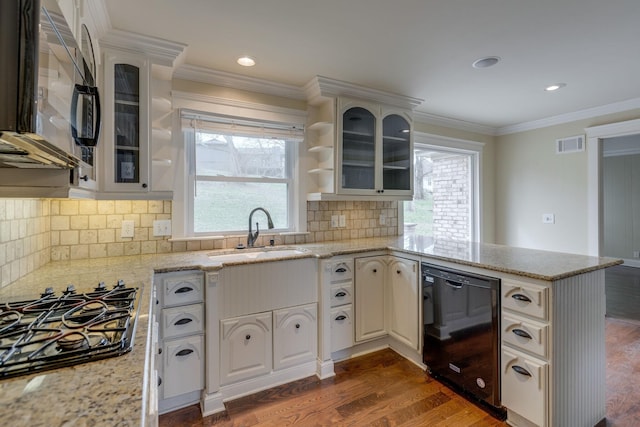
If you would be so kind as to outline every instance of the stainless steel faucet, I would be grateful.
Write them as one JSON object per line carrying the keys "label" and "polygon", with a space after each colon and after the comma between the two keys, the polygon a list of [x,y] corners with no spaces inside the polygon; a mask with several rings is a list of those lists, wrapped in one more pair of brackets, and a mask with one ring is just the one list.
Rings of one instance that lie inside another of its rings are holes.
{"label": "stainless steel faucet", "polygon": [[253,247],[256,240],[257,240],[259,233],[259,224],[260,223],[256,222],[256,229],[255,233],[252,233],[252,217],[255,212],[259,210],[263,211],[266,214],[268,222],[268,229],[273,229],[274,225],[271,217],[268,211],[261,207],[259,207],[252,210],[249,216],[249,230],[247,240],[247,247]]}

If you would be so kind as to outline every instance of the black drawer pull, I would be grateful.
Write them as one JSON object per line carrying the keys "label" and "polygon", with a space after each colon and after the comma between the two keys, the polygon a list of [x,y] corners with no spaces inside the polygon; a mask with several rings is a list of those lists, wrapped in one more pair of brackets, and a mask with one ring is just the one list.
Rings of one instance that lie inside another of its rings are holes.
{"label": "black drawer pull", "polygon": [[162,382],[162,378],[158,377],[158,387],[161,386]]}
{"label": "black drawer pull", "polygon": [[186,356],[194,352],[193,351],[192,349],[183,349],[176,353],[177,356]]}
{"label": "black drawer pull", "polygon": [[377,269],[373,269],[373,273],[377,273]]}
{"label": "black drawer pull", "polygon": [[187,286],[179,288],[175,292],[176,294],[180,294],[190,292],[195,290],[191,287],[185,287]]}
{"label": "black drawer pull", "polygon": [[397,270],[397,274],[401,274],[401,271],[399,270]]}
{"label": "black drawer pull", "polygon": [[298,322],[296,325],[295,323],[295,328],[298,329],[300,328],[300,324]]}
{"label": "black drawer pull", "polygon": [[335,270],[336,273],[343,273],[347,271],[347,269],[343,267],[340,267]]}
{"label": "black drawer pull", "polygon": [[516,294],[512,295],[512,298],[518,301],[525,302],[529,303],[532,302],[530,298],[525,295],[521,294]]}
{"label": "black drawer pull", "polygon": [[346,292],[342,291],[335,293],[335,297],[345,297],[347,295]]}
{"label": "black drawer pull", "polygon": [[523,338],[532,339],[532,337],[530,334],[523,330],[518,328],[512,330],[512,332],[516,335]]}
{"label": "black drawer pull", "polygon": [[335,320],[337,321],[341,321],[346,319],[346,316],[344,315],[340,315],[336,317]]}
{"label": "black drawer pull", "polygon": [[251,335],[249,334],[248,333],[245,337],[246,340],[250,340],[251,339]]}
{"label": "black drawer pull", "polygon": [[162,354],[162,348],[158,348],[158,354]]}
{"label": "black drawer pull", "polygon": [[514,365],[513,367],[512,365],[512,369],[519,374],[531,377],[531,374],[524,368],[518,365]]}
{"label": "black drawer pull", "polygon": [[188,318],[184,318],[179,320],[174,323],[174,326],[184,325],[189,323],[193,321],[192,319]]}

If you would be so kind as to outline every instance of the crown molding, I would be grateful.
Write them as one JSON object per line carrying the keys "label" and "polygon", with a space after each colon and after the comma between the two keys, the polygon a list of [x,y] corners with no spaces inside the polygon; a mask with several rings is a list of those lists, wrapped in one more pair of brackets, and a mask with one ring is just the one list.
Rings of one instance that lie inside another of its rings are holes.
{"label": "crown molding", "polygon": [[226,87],[281,97],[290,98],[300,100],[306,100],[304,92],[297,86],[279,83],[242,75],[185,64],[177,68],[174,74],[175,78],[211,84]]}
{"label": "crown molding", "polygon": [[479,124],[457,119],[450,118],[439,116],[424,112],[414,110],[413,115],[414,122],[444,127],[486,135],[493,136],[497,135],[498,128],[486,125]]}
{"label": "crown molding", "polygon": [[640,97],[628,100],[568,113],[533,121],[502,127],[498,129],[497,135],[504,135],[558,125],[605,115],[612,114],[635,109],[640,109]]}
{"label": "crown molding", "polygon": [[166,66],[172,68],[183,61],[187,47],[187,45],[180,43],[158,38],[120,30],[111,29],[100,40],[101,49],[115,49],[140,54],[144,54],[151,59],[152,64]]}
{"label": "crown molding", "polygon": [[364,87],[351,83],[322,76],[316,76],[303,87],[308,102],[315,103],[325,98],[333,98],[341,96],[346,96],[378,102],[389,105],[412,110],[423,103],[425,99],[416,98]]}

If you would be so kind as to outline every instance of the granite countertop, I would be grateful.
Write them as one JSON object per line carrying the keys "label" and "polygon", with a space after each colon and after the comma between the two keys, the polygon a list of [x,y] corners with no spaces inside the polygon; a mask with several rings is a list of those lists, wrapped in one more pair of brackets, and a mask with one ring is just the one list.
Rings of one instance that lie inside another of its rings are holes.
{"label": "granite countertop", "polygon": [[[18,296],[33,297],[51,285],[57,294],[73,283],[79,292],[90,290],[101,280],[111,287],[121,278],[127,285],[140,287],[140,306],[132,351],[122,356],[18,377],[0,380],[0,423],[4,425],[37,427],[42,426],[144,426],[148,409],[148,392],[145,387],[150,346],[147,340],[150,335],[150,324],[149,320],[153,273],[198,268],[205,270],[215,270],[222,267],[221,263],[209,258],[211,253],[224,254],[234,251],[226,250],[118,257],[101,259],[52,262],[0,290],[0,302]],[[432,241],[420,236],[396,236],[387,238],[361,239],[292,246],[308,251],[293,258],[316,257],[321,258],[373,251],[398,251],[435,260],[439,260],[550,281],[619,264],[622,260],[540,251],[477,243]],[[257,261],[230,261],[230,265]],[[281,258],[275,257],[257,262],[275,261]]]}

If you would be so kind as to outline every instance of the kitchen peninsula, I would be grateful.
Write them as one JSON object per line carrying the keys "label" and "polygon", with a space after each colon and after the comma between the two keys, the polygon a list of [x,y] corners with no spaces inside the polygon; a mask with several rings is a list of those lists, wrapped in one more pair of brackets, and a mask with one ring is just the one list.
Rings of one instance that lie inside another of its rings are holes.
{"label": "kitchen peninsula", "polygon": [[[153,273],[188,270],[218,271],[226,267],[210,258],[210,251],[120,257],[91,260],[63,261],[50,263],[0,290],[0,301],[39,294],[49,285],[59,292],[72,282],[80,292],[91,289],[102,280],[109,286],[123,279],[127,285],[141,288],[141,298],[133,351],[122,356],[60,369],[0,380],[0,421],[4,424],[32,426],[57,425],[153,425],[156,421],[155,405],[156,395],[153,385],[152,362],[156,344],[151,340],[153,327],[149,314],[155,299],[153,289]],[[548,381],[563,383],[554,367],[575,356],[571,351],[560,355],[555,345],[565,331],[563,324],[571,320],[563,318],[569,306],[555,306],[580,293],[578,287],[584,286],[591,291],[590,299],[576,298],[575,306],[585,305],[585,311],[593,311],[590,316],[581,311],[586,323],[597,326],[588,338],[602,351],[595,355],[601,359],[602,366],[594,366],[588,380],[599,395],[579,397],[590,400],[572,403],[568,395],[557,395],[568,391],[569,383],[554,390],[552,408],[544,406],[544,415],[557,416],[553,406],[562,398],[572,412],[577,405],[585,410],[591,406],[595,415],[604,417],[604,294],[603,269],[621,263],[620,260],[533,250],[478,243],[429,241],[419,236],[397,236],[393,237],[330,242],[295,246],[308,251],[291,257],[325,260],[335,257],[368,253],[387,253],[405,256],[451,267],[498,276],[510,286],[536,292],[548,298],[547,319],[531,322],[539,326],[555,325],[549,334],[554,343],[543,357],[549,364],[538,372],[551,374]],[[535,425],[530,420],[531,415],[516,401],[511,403],[516,411],[509,417],[518,425]],[[502,343],[509,356],[525,357],[527,366],[533,366],[527,353],[516,349],[508,343]],[[526,313],[520,316],[525,321],[531,320]],[[282,259],[273,258],[264,262],[278,262]],[[573,384],[576,389],[585,386]],[[319,310],[319,317],[326,315]],[[505,298],[505,286],[501,292]],[[550,425],[545,421],[539,425]]]}

